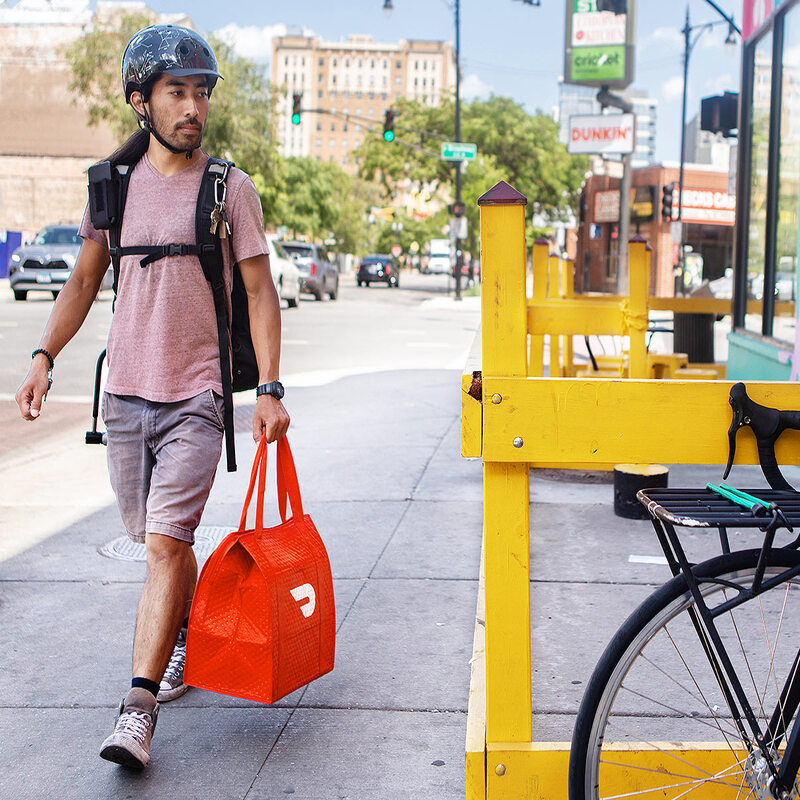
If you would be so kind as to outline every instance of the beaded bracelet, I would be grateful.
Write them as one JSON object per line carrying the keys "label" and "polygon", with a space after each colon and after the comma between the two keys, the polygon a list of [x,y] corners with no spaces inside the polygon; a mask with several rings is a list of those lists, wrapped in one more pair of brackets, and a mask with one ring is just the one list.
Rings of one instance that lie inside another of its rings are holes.
{"label": "beaded bracelet", "polygon": [[42,348],[37,348],[32,352],[31,356],[32,360],[38,354],[44,354],[48,361],[49,365],[49,369],[51,372],[54,368],[54,360],[52,356],[46,349]]}

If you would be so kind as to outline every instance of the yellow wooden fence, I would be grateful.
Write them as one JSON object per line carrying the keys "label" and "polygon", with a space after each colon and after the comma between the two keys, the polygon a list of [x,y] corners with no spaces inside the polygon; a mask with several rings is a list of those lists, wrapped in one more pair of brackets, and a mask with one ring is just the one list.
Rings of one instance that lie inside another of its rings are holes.
{"label": "yellow wooden fence", "polygon": [[[730,424],[729,383],[723,381],[623,380],[528,377],[528,309],[526,293],[525,197],[503,181],[480,198],[482,322],[480,372],[475,365],[464,375],[462,398],[462,454],[483,459],[484,515],[482,572],[475,629],[466,744],[466,784],[468,800],[565,800],[569,743],[536,741],[532,723],[531,670],[529,471],[531,464],[544,463],[564,466],[618,463],[725,463],[727,455],[725,432]],[[797,386],[783,383],[748,383],[748,394],[759,402],[781,408],[797,407]],[[775,449],[780,463],[800,461],[800,433],[786,432]],[[755,440],[742,434],[736,450],[736,463],[757,463]],[[671,753],[689,749],[706,753],[698,743],[673,743]],[[631,243],[631,263],[644,256],[645,242]],[[632,746],[630,758],[645,761],[653,755]]]}

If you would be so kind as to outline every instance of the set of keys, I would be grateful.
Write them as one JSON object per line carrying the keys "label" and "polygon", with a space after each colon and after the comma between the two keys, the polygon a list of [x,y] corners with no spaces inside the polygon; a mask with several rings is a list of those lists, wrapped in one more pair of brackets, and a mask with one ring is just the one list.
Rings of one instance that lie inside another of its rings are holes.
{"label": "set of keys", "polygon": [[210,232],[213,236],[218,233],[221,239],[226,239],[231,231],[225,208],[225,201],[217,203],[211,213],[211,219]]}
{"label": "set of keys", "polygon": [[225,181],[227,174],[227,168],[222,178],[217,178],[214,185],[215,205],[211,213],[211,218],[210,233],[215,236],[218,232],[220,238],[224,240],[230,235],[231,230],[227,215],[225,208],[225,203],[227,188]]}

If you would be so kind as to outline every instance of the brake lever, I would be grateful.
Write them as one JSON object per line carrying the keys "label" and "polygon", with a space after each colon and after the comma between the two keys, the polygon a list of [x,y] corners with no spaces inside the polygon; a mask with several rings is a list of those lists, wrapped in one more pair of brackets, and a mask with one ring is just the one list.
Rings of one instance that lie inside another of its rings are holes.
{"label": "brake lever", "polygon": [[728,460],[723,478],[727,478],[732,466],[735,453],[736,437],[739,429],[748,425],[752,430],[756,438],[760,465],[769,485],[776,490],[795,491],[793,487],[786,481],[779,469],[774,450],[775,443],[785,429],[800,429],[800,411],[781,411],[758,404],[748,397],[744,383],[738,382],[731,388],[729,400],[733,413],[733,419],[728,432],[729,448]]}

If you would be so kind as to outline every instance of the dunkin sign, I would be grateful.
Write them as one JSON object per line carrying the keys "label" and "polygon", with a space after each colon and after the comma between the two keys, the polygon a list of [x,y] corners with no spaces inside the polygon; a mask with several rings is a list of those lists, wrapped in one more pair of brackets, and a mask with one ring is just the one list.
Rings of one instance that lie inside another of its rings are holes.
{"label": "dunkin sign", "polygon": [[568,151],[573,154],[624,154],[633,153],[635,146],[635,116],[631,114],[611,114],[607,115],[584,115],[570,117]]}

